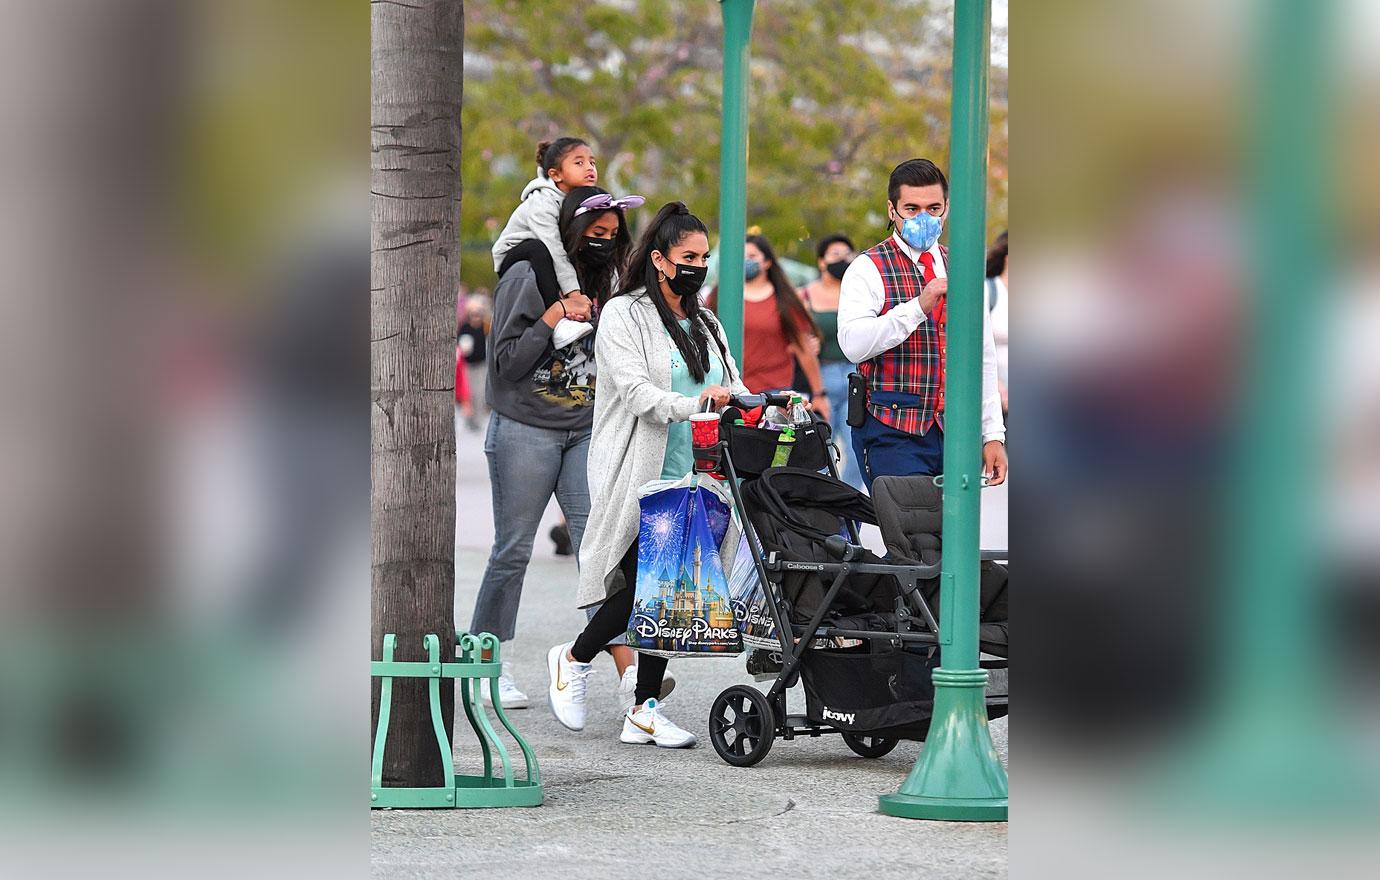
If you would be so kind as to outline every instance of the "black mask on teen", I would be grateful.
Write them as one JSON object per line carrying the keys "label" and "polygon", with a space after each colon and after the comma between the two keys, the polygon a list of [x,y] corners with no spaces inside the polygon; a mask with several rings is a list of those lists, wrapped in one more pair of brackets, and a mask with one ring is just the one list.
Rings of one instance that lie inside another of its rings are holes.
{"label": "black mask on teen", "polygon": [[845,259],[826,264],[826,269],[828,273],[837,279],[842,280],[851,261]]}
{"label": "black mask on teen", "polygon": [[584,236],[581,251],[584,260],[595,266],[601,266],[606,264],[612,259],[614,252],[614,244],[613,240],[594,237]]}
{"label": "black mask on teen", "polygon": [[682,298],[696,294],[703,285],[707,275],[707,267],[697,267],[684,264],[675,264],[676,273],[674,277],[670,277],[666,280],[673,293]]}

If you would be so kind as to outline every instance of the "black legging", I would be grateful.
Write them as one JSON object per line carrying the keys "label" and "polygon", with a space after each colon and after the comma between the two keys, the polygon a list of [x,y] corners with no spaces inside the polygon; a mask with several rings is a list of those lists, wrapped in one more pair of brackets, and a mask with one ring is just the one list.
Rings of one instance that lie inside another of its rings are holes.
{"label": "black legging", "polygon": [[[635,540],[620,562],[619,567],[624,574],[625,588],[607,598],[572,645],[570,652],[576,661],[589,664],[614,636],[627,631],[629,618],[632,610],[636,584],[638,544]],[[648,699],[660,696],[661,685],[667,665],[667,658],[639,652],[635,705],[641,705]]]}

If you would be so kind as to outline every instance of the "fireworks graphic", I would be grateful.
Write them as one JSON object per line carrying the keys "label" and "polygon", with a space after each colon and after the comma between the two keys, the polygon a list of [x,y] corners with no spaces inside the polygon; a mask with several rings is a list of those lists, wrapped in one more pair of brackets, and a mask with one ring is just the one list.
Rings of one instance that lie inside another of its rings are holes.
{"label": "fireworks graphic", "polygon": [[652,536],[658,544],[665,543],[678,535],[681,529],[681,521],[674,511],[664,510],[652,515],[648,520],[648,526]]}
{"label": "fireworks graphic", "polygon": [[[688,539],[700,544],[706,560],[711,556],[718,557],[718,542],[725,534],[730,516],[729,507],[715,494],[702,490],[691,492],[681,488],[660,492],[642,499],[641,525],[639,532],[639,586],[652,589],[663,570],[668,567],[678,571]],[[685,531],[691,520],[692,505],[704,514],[709,526],[707,531],[702,525],[689,536]]]}

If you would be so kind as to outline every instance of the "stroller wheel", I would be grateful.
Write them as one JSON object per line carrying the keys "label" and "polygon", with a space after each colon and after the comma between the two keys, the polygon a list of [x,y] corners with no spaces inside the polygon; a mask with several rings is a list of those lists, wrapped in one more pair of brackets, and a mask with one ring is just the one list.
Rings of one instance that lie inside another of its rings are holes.
{"label": "stroller wheel", "polygon": [[899,740],[865,735],[854,734],[844,732],[842,736],[843,740],[853,752],[862,757],[871,759],[880,758],[891,752],[898,744]]}
{"label": "stroller wheel", "polygon": [[751,766],[761,761],[771,749],[775,736],[775,722],[773,710],[765,695],[751,686],[736,685],[721,692],[712,704],[709,721],[710,738],[715,750],[723,760],[731,765],[741,767]]}

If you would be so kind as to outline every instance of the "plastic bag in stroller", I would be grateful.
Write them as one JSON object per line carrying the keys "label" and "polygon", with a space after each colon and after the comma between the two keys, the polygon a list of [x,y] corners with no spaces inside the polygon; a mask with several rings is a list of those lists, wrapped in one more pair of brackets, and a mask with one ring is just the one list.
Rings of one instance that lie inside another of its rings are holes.
{"label": "plastic bag in stroller", "polygon": [[739,545],[729,578],[730,597],[736,621],[745,646],[767,650],[780,647],[767,598],[746,533],[740,533]]}

